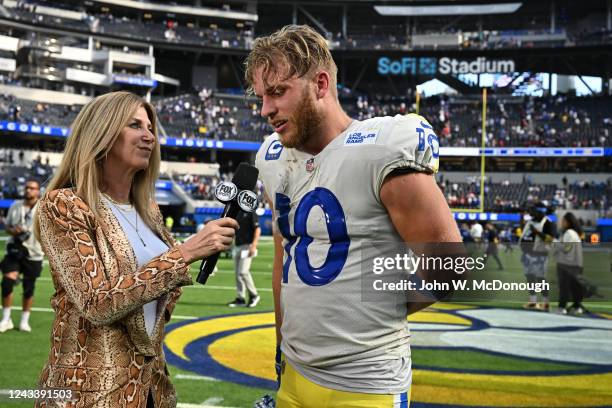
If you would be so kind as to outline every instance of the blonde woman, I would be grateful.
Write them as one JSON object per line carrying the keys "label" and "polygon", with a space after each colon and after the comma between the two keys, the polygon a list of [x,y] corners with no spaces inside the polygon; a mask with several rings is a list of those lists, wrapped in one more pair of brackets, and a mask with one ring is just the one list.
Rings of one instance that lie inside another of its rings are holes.
{"label": "blonde woman", "polygon": [[[127,92],[115,92],[97,97],[83,108],[75,120],[64,153],[64,158],[39,205],[35,229],[49,261],[55,290],[51,303],[56,313],[51,336],[51,351],[40,377],[39,389],[67,389],[74,407],[174,407],[176,403],[175,391],[170,381],[162,350],[164,324],[168,321],[183,286],[192,284],[188,264],[219,251],[228,249],[238,226],[234,220],[222,219],[211,222],[186,243],[178,245],[164,226],[161,214],[154,200],[154,183],[158,176],[160,161],[160,148],[157,138],[155,113],[152,106],[139,97]],[[39,399],[36,407],[66,406],[61,399]]]}

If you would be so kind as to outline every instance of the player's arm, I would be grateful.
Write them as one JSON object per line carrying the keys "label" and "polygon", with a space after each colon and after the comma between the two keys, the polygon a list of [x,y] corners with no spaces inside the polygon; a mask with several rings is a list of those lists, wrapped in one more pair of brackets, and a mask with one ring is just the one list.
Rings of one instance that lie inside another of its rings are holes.
{"label": "player's arm", "polygon": [[[417,172],[411,172],[395,175],[391,173],[385,180],[380,191],[380,198],[388,213],[395,228],[404,241],[410,243],[431,243],[462,242],[458,229],[446,201],[433,176],[425,173]],[[409,303],[409,315],[436,302],[413,302]]]}

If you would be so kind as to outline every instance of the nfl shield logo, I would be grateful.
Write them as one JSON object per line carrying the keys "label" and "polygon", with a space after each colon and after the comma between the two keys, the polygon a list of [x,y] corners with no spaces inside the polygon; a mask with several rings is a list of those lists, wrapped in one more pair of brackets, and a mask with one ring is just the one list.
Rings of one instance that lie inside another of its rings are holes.
{"label": "nfl shield logo", "polygon": [[305,167],[307,172],[312,172],[314,169],[314,157],[306,161],[306,165]]}

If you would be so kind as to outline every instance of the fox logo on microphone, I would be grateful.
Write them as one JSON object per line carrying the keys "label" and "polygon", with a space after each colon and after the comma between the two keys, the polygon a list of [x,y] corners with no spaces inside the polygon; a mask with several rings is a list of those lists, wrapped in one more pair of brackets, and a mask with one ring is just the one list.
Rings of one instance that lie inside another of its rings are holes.
{"label": "fox logo on microphone", "polygon": [[238,195],[237,202],[241,209],[246,212],[251,212],[256,209],[258,204],[257,195],[253,192],[249,190],[242,190]]}
{"label": "fox logo on microphone", "polygon": [[230,182],[220,182],[215,189],[215,196],[219,201],[224,202],[228,202],[233,200],[236,196],[238,190],[235,184]]}

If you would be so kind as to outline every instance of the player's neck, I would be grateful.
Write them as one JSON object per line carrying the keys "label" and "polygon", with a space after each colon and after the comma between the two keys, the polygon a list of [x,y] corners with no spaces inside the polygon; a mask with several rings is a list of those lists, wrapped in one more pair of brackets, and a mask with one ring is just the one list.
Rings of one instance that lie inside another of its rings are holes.
{"label": "player's neck", "polygon": [[352,120],[338,104],[324,116],[321,124],[319,134],[312,138],[301,148],[299,150],[312,155],[317,155],[331,142],[348,128]]}

